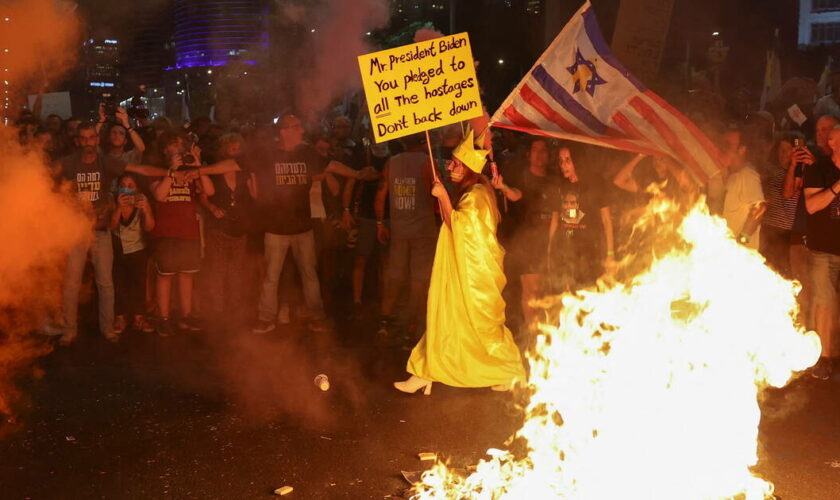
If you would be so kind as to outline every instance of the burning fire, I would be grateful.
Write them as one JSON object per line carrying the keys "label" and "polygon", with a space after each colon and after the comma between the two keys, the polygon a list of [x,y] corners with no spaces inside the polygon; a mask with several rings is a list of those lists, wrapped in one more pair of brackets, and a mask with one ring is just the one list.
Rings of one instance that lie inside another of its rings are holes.
{"label": "burning fire", "polygon": [[656,198],[636,228],[655,244],[655,254],[644,270],[623,282],[563,296],[558,326],[544,328],[529,359],[531,369],[528,384],[530,395],[524,424],[511,440],[516,451],[488,450],[489,459],[481,461],[467,478],[438,463],[413,489],[417,499],[520,499],[565,498],[598,499],[630,498],[653,499],[762,499],[772,495],[773,485],[750,472],[758,460],[759,393],[768,386],[783,387],[794,373],[815,364],[820,352],[819,338],[796,324],[798,284],[785,280],[765,266],[761,256],[738,245],[722,219],[711,217],[700,202],[683,217],[677,204]]}

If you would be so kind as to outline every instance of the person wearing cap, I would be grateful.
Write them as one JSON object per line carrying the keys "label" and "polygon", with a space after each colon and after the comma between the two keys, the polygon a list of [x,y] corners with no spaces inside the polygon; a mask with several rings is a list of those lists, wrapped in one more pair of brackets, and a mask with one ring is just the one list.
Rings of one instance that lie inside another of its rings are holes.
{"label": "person wearing cap", "polygon": [[438,198],[444,223],[440,229],[430,284],[425,334],[414,348],[407,364],[407,370],[411,375],[410,379],[393,383],[398,390],[410,393],[423,389],[429,395],[433,381],[456,387],[490,387],[496,390],[509,390],[514,383],[526,379],[520,353],[505,323],[505,304],[501,294],[506,282],[502,264],[504,252],[496,237],[499,214],[492,186],[481,174],[488,151],[474,148],[473,132],[469,131],[463,142],[453,152],[453,159],[447,169],[454,188],[452,198],[442,183],[435,181],[431,194]]}

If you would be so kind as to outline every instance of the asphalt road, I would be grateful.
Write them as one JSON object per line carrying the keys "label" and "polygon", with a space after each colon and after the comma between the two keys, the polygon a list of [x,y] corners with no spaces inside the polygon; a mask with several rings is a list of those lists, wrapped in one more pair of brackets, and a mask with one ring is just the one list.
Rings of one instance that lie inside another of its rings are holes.
{"label": "asphalt road", "polygon": [[[309,334],[291,326],[260,337],[243,329],[216,324],[207,331],[166,338],[131,332],[115,346],[89,333],[69,348],[59,348],[39,362],[45,376],[24,384],[29,396],[21,417],[22,429],[0,441],[0,497],[5,499],[108,498],[196,498],[209,499],[272,498],[272,490],[287,484],[295,489],[288,498],[382,498],[401,495],[407,487],[399,471],[422,469],[417,453],[433,451],[460,467],[475,463],[489,447],[500,447],[520,423],[514,399],[506,394],[435,386],[431,396],[404,395],[391,388],[391,382],[404,377],[405,349],[376,345],[369,321],[361,325],[343,324],[339,335]],[[840,379],[825,383],[803,378],[787,389],[773,392],[764,404],[760,472],[776,484],[778,496],[785,500],[840,499]],[[311,381],[319,373],[329,374],[332,388],[321,393]]]}

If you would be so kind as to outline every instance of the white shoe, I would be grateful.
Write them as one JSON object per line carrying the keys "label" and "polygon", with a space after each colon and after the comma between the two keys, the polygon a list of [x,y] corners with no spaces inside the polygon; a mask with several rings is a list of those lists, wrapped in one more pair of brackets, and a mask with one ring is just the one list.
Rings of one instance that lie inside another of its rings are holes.
{"label": "white shoe", "polygon": [[47,336],[61,336],[66,333],[66,329],[60,326],[56,325],[52,323],[47,323],[41,328],[40,333]]}

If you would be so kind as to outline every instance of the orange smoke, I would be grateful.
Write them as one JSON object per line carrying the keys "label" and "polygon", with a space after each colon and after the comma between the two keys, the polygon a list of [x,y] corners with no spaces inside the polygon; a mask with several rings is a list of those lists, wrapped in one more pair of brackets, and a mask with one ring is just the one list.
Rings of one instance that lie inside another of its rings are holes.
{"label": "orange smoke", "polygon": [[0,343],[0,415],[12,415],[14,401],[20,396],[13,383],[15,378],[27,372],[36,358],[48,352],[50,348],[30,333],[43,323],[52,307],[59,302],[63,265],[68,251],[90,233],[91,221],[69,193],[53,190],[53,183],[39,154],[25,151],[17,144],[14,128],[0,127],[0,196],[0,234],[4,240],[0,244]]}
{"label": "orange smoke", "polygon": [[0,0],[3,19],[0,19],[0,47],[2,58],[2,67],[9,70],[3,74],[15,89],[20,89],[33,82],[41,84],[51,79],[62,75],[74,65],[80,41],[80,23],[72,3],[61,0]]}
{"label": "orange smoke", "polygon": [[[51,307],[57,304],[62,280],[62,268],[68,250],[90,233],[90,220],[69,194],[55,190],[42,156],[36,152],[24,150],[17,142],[17,131],[13,128],[0,126],[0,233],[3,239],[0,243],[0,414],[9,422],[20,393],[15,386],[15,379],[32,371],[33,361],[50,351],[49,346],[31,332],[43,324]],[[35,92],[35,87],[59,77],[74,64],[80,35],[79,22],[72,4],[58,0],[3,0],[0,22],[0,62],[12,100]],[[7,431],[9,426],[0,424],[0,433]]]}

